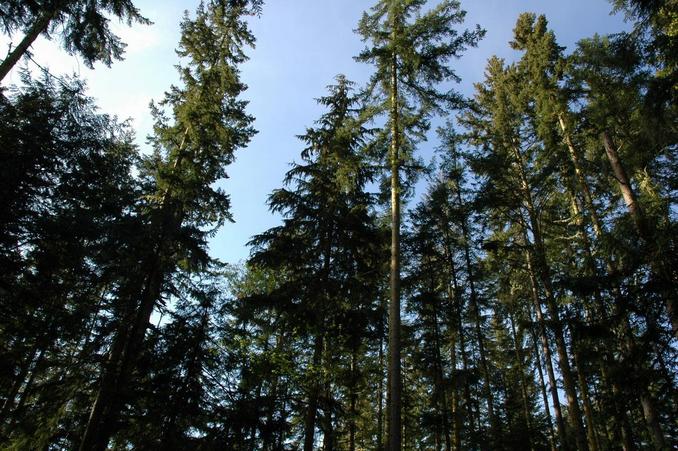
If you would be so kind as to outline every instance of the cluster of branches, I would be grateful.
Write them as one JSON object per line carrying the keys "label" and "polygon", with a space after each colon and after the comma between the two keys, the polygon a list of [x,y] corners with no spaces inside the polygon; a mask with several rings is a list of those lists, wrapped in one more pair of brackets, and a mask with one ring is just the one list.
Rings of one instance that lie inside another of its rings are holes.
{"label": "cluster of branches", "polygon": [[[228,196],[214,185],[223,178],[236,150],[245,147],[255,132],[240,93],[247,89],[240,79],[238,66],[247,59],[243,52],[255,42],[247,26],[247,18],[260,12],[261,2],[254,0],[202,1],[194,15],[184,16],[178,53],[187,63],[180,70],[181,86],[172,86],[161,102],[150,106],[155,120],[151,154],[142,154],[134,144],[130,126],[98,112],[79,81],[46,75],[34,80],[24,71],[21,86],[0,91],[0,140],[2,144],[2,207],[0,251],[0,337],[2,406],[0,410],[0,441],[4,449],[108,449],[109,444],[123,448],[188,449],[200,438],[217,443],[222,437],[218,423],[198,415],[209,387],[202,380],[210,352],[205,341],[215,326],[210,314],[220,306],[222,266],[208,256],[207,241],[224,222],[230,220]],[[32,1],[2,3],[0,19],[8,32],[27,29],[20,45],[3,61],[3,77],[40,31],[52,35],[59,29],[65,48],[78,52],[89,62],[120,57],[124,45],[109,31],[107,14],[146,23],[129,1],[76,2]],[[164,319],[149,327],[154,316]]]}
{"label": "cluster of branches", "polygon": [[[9,449],[53,449],[412,450],[513,449],[668,450],[678,445],[675,342],[678,329],[676,237],[676,100],[675,15],[671,2],[617,1],[615,5],[637,21],[633,32],[583,39],[569,55],[559,45],[545,18],[525,13],[518,18],[511,46],[521,54],[514,64],[493,57],[471,100],[445,87],[458,79],[450,63],[485,34],[480,28],[458,31],[465,17],[457,1],[392,0],[381,0],[362,17],[357,30],[368,47],[355,58],[376,67],[369,84],[360,88],[341,75],[319,101],[326,112],[299,137],[304,149],[268,203],[282,223],[251,238],[251,256],[243,267],[227,266],[209,257],[207,240],[230,217],[228,195],[214,187],[239,148],[246,147],[254,133],[237,67],[254,41],[246,20],[261,11],[260,0],[208,0],[183,19],[179,53],[188,64],[180,69],[182,83],[150,108],[155,120],[151,154],[140,154],[128,125],[98,112],[79,81],[23,76],[23,86],[0,92],[1,199],[0,220],[0,446]],[[97,30],[82,23],[102,15],[78,13],[79,2],[14,2],[0,7],[0,18],[7,32],[55,33],[57,24],[73,22],[73,30]],[[451,117],[439,131],[438,163],[427,172],[427,191],[404,216],[400,211],[424,165],[415,156],[437,114]],[[86,34],[100,52],[92,61],[120,57],[123,45],[109,33],[106,20],[96,19],[103,32]],[[83,2],[82,7],[141,22],[146,21],[129,2]],[[81,53],[77,39],[65,32],[64,47]]]}

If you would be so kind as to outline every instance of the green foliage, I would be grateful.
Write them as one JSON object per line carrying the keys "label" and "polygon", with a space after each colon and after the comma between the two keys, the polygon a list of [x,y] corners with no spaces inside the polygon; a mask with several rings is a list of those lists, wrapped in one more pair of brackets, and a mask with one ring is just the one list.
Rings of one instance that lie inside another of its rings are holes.
{"label": "green foliage", "polygon": [[12,0],[3,3],[0,12],[0,22],[6,34],[11,34],[19,30],[28,34],[29,28],[46,17],[50,21],[41,31],[49,38],[58,36],[65,50],[72,54],[77,54],[82,57],[85,64],[90,68],[98,61],[110,66],[114,59],[121,59],[126,45],[120,38],[111,31],[109,23],[111,15],[128,24],[137,23],[149,25],[150,21],[143,16],[130,0],[67,1],[63,0],[40,0],[36,1]]}
{"label": "green foliage", "polygon": [[[84,369],[91,364],[91,355],[101,344],[91,340],[92,319],[106,303],[101,295],[126,273],[118,254],[126,246],[135,246],[134,236],[142,227],[132,211],[139,188],[131,173],[138,157],[129,128],[96,111],[92,100],[84,96],[82,84],[76,80],[62,86],[48,77],[35,81],[26,79],[24,87],[3,100],[1,109],[3,149],[2,163],[4,183],[2,191],[2,228],[0,309],[2,313],[0,327],[3,368],[0,385],[4,394],[11,393],[2,410],[3,424],[0,435],[4,443],[30,442],[40,435],[48,442],[64,425],[73,421],[72,413],[65,405],[74,402],[75,390],[91,377],[85,372],[74,372],[71,367],[76,361]],[[31,381],[17,394],[17,384],[28,371]]]}
{"label": "green foliage", "polygon": [[[181,21],[179,83],[150,108],[155,121],[151,154],[140,156],[130,126],[98,112],[78,79],[29,78],[0,97],[0,449],[263,449],[384,450],[387,429],[387,213],[377,186],[390,145],[392,178],[404,171],[406,192],[424,166],[413,157],[434,116],[463,108],[459,117],[438,130],[438,160],[424,194],[405,216],[402,252],[402,449],[668,449],[676,446],[676,338],[669,313],[676,280],[676,134],[674,1],[614,1],[636,23],[633,32],[583,39],[570,54],[557,41],[545,17],[525,12],[518,19],[510,46],[520,54],[513,64],[493,56],[472,99],[463,99],[447,84],[458,80],[450,62],[484,35],[481,29],[457,31],[465,16],[456,1],[382,0],[363,16],[356,30],[368,46],[356,59],[374,65],[376,71],[363,90],[341,75],[318,101],[325,113],[300,135],[301,155],[269,198],[269,209],[282,217],[281,224],[252,237],[250,258],[244,266],[223,265],[209,256],[209,241],[219,227],[231,220],[228,194],[216,187],[238,150],[247,146],[255,133],[239,68],[255,41],[247,22],[263,8],[260,0],[208,0]],[[5,1],[0,7],[0,25],[7,34],[28,30],[47,11],[53,12],[45,33],[61,36],[68,51],[82,54],[88,64],[120,58],[124,46],[108,27],[109,16],[145,23],[130,1],[39,1]]]}
{"label": "green foliage", "polygon": [[[405,190],[415,179],[423,164],[412,157],[417,142],[425,139],[431,115],[462,106],[462,97],[452,89],[446,90],[441,85],[449,81],[458,82],[459,78],[449,63],[460,56],[467,48],[476,46],[485,33],[478,25],[472,30],[457,31],[457,27],[463,23],[466,14],[457,1],[442,1],[425,12],[426,1],[390,1],[382,0],[362,15],[356,31],[368,45],[355,59],[375,66],[375,70],[366,89],[371,99],[370,114],[387,114],[387,122],[378,136],[378,142],[398,141],[399,147],[398,164],[404,171]],[[398,110],[396,136],[392,136],[396,119],[392,112]],[[383,151],[388,147],[384,144],[375,148],[383,150],[379,158],[384,158]],[[397,97],[394,108],[392,97],[395,93]],[[395,70],[395,86],[392,78]]]}
{"label": "green foliage", "polygon": [[[335,421],[337,427],[346,427],[356,421],[356,404],[358,384],[365,390],[363,379],[368,374],[357,368],[365,358],[362,353],[379,314],[375,303],[382,274],[384,237],[377,225],[373,210],[374,196],[365,191],[366,184],[372,180],[373,172],[367,164],[363,149],[370,134],[360,113],[360,97],[352,93],[352,83],[342,76],[338,76],[336,85],[330,86],[328,95],[317,100],[328,109],[311,129],[299,137],[307,147],[301,152],[302,164],[295,163],[284,180],[289,187],[274,191],[268,200],[271,210],[283,214],[283,224],[254,237],[251,242],[254,247],[249,263],[256,270],[266,269],[284,275],[284,282],[271,292],[262,295],[270,301],[267,305],[285,328],[276,332],[294,343],[305,343],[308,348],[315,349],[313,356],[305,356],[306,365],[298,370],[298,380],[289,387],[323,413],[317,420],[327,435],[327,421]],[[307,410],[295,408],[290,413],[302,423]],[[335,390],[349,395],[335,400]],[[342,356],[342,351],[353,355],[352,361]],[[309,431],[298,431],[302,438]]]}

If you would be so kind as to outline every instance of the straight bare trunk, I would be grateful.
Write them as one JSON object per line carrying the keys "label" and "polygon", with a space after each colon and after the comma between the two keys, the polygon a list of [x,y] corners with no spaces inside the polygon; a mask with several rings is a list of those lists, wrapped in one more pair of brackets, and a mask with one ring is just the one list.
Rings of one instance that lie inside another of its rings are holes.
{"label": "straight bare trunk", "polygon": [[526,428],[528,432],[527,438],[530,450],[534,449],[532,442],[530,438],[532,428],[530,410],[528,404],[528,398],[523,361],[521,350],[522,346],[519,342],[515,327],[513,316],[509,310],[509,319],[514,347],[515,351],[516,361],[517,362],[520,376],[521,393],[523,404],[523,412]]}
{"label": "straight bare trunk", "polygon": [[451,451],[451,444],[449,430],[449,417],[448,412],[446,390],[443,381],[443,367],[440,349],[441,344],[438,320],[438,311],[435,300],[433,300],[433,313],[434,342],[435,364],[435,383],[436,387],[435,394],[437,408],[440,408],[442,419],[442,433],[444,437],[445,451]]}
{"label": "straight bare trunk", "polygon": [[644,237],[646,233],[642,213],[635,194],[633,190],[628,176],[610,135],[607,131],[604,131],[601,136],[609,163],[612,169],[628,211],[638,232],[639,236]]}
{"label": "straight bare trunk", "polygon": [[557,381],[555,375],[545,322],[542,311],[539,297],[536,277],[532,262],[532,257],[529,251],[526,254],[527,267],[531,286],[531,292],[541,343],[549,381],[549,385],[556,422],[556,426],[562,449],[567,448],[567,440],[565,424],[563,419],[557,387]]}
{"label": "straight bare trunk", "polygon": [[[494,410],[494,399],[490,382],[490,374],[486,356],[484,339],[481,326],[481,315],[475,285],[475,277],[470,256],[470,238],[468,230],[468,225],[465,218],[461,218],[460,225],[462,230],[464,245],[464,259],[467,272],[470,294],[470,298],[471,306],[474,317],[474,321],[476,336],[478,342],[481,365],[484,381],[484,390],[488,408],[488,414],[492,431],[492,439],[497,443],[501,443],[501,428],[497,417]],[[463,205],[459,185],[459,181],[456,182],[456,196],[459,208]]]}
{"label": "straight bare trunk", "polygon": [[[311,390],[309,396],[304,425],[304,451],[313,451],[315,432],[315,425],[318,407],[321,384],[318,376],[316,375],[311,383]],[[314,351],[312,359],[313,370],[318,372],[322,361],[322,353],[324,345],[323,335],[319,334],[315,337],[314,346]]]}
{"label": "straight bare trunk", "polygon": [[[462,359],[462,368],[464,376],[464,403],[471,432],[474,430],[474,423],[473,414],[471,410],[471,397],[467,374],[468,362],[466,351],[462,319],[463,301],[460,295],[460,291],[455,263],[452,254],[452,244],[447,227],[443,226],[445,242],[445,254],[450,273],[451,285],[448,282],[448,297],[454,305],[453,318],[449,325],[451,340],[450,348],[452,364],[452,372],[456,371],[456,343],[454,330],[456,330],[459,336],[459,346]],[[462,412],[459,406],[459,399],[458,395],[459,383],[455,381],[453,385],[453,397],[454,437],[453,439],[455,451],[461,450],[463,422]]]}
{"label": "straight bare trunk", "polygon": [[390,267],[391,295],[389,310],[389,379],[388,414],[389,418],[388,429],[388,451],[400,451],[402,438],[401,413],[401,360],[400,337],[400,219],[399,138],[400,134],[399,125],[398,91],[397,70],[397,58],[395,52],[392,57],[391,70],[391,148],[390,152],[391,176],[391,260]]}
{"label": "straight bare trunk", "polygon": [[381,321],[381,328],[378,360],[379,358],[379,379],[378,392],[377,432],[377,451],[384,451],[384,389],[383,378],[384,358],[383,321]]}
{"label": "straight bare trunk", "polygon": [[358,373],[357,369],[358,361],[357,352],[358,354],[357,346],[353,346],[351,357],[351,377],[350,400],[350,409],[349,432],[349,451],[356,451],[356,422],[357,412],[356,408],[357,400],[357,385]]}
{"label": "straight bare trunk", "polygon": [[[530,328],[536,365],[537,367],[539,379],[539,386],[544,406],[549,433],[549,442],[552,451],[557,451],[555,433],[552,420],[544,376],[541,361],[541,357],[539,353],[536,335],[532,327]],[[531,314],[530,316],[530,322],[532,322]]]}

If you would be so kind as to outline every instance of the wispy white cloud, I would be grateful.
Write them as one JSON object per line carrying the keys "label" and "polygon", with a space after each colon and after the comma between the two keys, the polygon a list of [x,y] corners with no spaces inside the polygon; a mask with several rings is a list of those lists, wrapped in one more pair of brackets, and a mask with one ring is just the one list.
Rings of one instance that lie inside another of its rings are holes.
{"label": "wispy white cloud", "polygon": [[158,46],[162,39],[162,33],[160,28],[156,26],[144,26],[136,25],[130,28],[125,24],[118,22],[111,22],[111,30],[122,39],[121,40],[127,44],[125,51],[126,56],[134,55],[146,52]]}

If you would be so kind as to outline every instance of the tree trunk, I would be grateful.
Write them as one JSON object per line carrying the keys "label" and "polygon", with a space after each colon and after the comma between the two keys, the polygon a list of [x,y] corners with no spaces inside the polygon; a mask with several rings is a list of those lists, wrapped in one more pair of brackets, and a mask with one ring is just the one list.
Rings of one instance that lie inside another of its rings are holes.
{"label": "tree trunk", "polygon": [[606,130],[601,135],[608,160],[612,169],[627,208],[636,228],[637,234],[643,238],[646,234],[642,213],[629,179],[620,159],[611,137]]}
{"label": "tree trunk", "polygon": [[[570,365],[563,329],[558,307],[555,300],[551,279],[550,268],[547,262],[541,230],[526,174],[522,155],[517,147],[513,147],[515,162],[519,174],[523,198],[528,215],[529,223],[534,239],[534,256],[536,263],[535,269],[543,287],[555,340],[559,363],[566,395],[568,399],[569,415],[575,434],[577,449],[587,450],[586,438],[583,425],[581,412],[578,404],[576,388]],[[525,231],[525,242],[527,243],[527,231]]]}
{"label": "tree trunk", "polygon": [[556,426],[562,449],[567,449],[567,439],[565,426],[562,414],[560,402],[558,394],[556,378],[552,362],[551,350],[550,350],[545,322],[542,311],[538,291],[536,277],[532,263],[532,258],[529,251],[526,254],[527,267],[529,275],[531,287],[531,293],[541,340],[542,350],[546,364],[547,374],[549,381],[549,385],[556,422]]}
{"label": "tree trunk", "polygon": [[[266,408],[266,422],[261,431],[262,450],[267,451],[271,451],[273,444],[274,438],[273,434],[274,430],[274,418],[277,401],[279,397],[280,374],[277,370],[268,392],[268,400]],[[285,334],[286,326],[285,322],[280,320],[280,315],[279,314],[269,327],[276,328],[276,322],[280,321],[280,324],[277,325],[277,330],[281,331],[275,335],[275,345],[274,352],[278,354],[282,353],[285,345]]]}
{"label": "tree trunk", "polygon": [[[148,269],[142,278],[140,287],[131,289],[133,293],[139,292],[139,308],[132,307],[130,318],[123,318],[121,329],[116,333],[95,400],[93,404],[80,447],[80,451],[103,451],[107,448],[110,438],[115,431],[119,411],[124,402],[121,390],[127,385],[140,353],[144,338],[155,304],[160,298],[165,276],[164,258],[183,221],[184,213],[182,208],[176,206],[172,200],[172,186],[162,192],[160,228],[154,251],[147,257],[142,269]],[[172,170],[176,170],[186,157],[184,150],[189,131],[187,127],[184,132]],[[135,306],[137,299],[132,298],[128,305]]]}
{"label": "tree trunk", "polygon": [[659,418],[657,417],[656,408],[651,398],[644,394],[640,397],[644,416],[650,433],[655,451],[661,451],[668,450],[666,442],[659,423]]}
{"label": "tree trunk", "polygon": [[462,419],[459,404],[459,392],[460,384],[456,375],[457,358],[456,351],[456,342],[454,330],[450,330],[450,347],[451,369],[451,387],[452,385],[451,400],[452,405],[451,409],[451,413],[453,424],[453,447],[455,451],[461,451],[461,431]]}
{"label": "tree trunk", "polygon": [[276,441],[276,450],[283,450],[285,446],[283,446],[285,438],[287,431],[287,410],[286,406],[287,402],[288,387],[287,384],[283,384],[281,397],[282,401],[281,406],[280,420],[281,426]]}
{"label": "tree trunk", "polygon": [[563,117],[563,114],[559,114],[558,119],[561,130],[563,134],[564,141],[568,149],[578,182],[583,193],[585,202],[588,209],[590,210],[592,223],[596,236],[602,236],[603,230],[600,219],[596,212],[593,201],[592,195],[581,164],[579,154],[575,148],[568,130]]}
{"label": "tree trunk", "polygon": [[591,451],[598,451],[600,448],[595,426],[593,408],[590,401],[590,395],[588,389],[588,385],[583,370],[581,366],[582,362],[579,351],[575,343],[573,346],[573,352],[574,360],[577,370],[578,381],[584,410],[584,414],[587,426],[587,435],[588,445]]}
{"label": "tree trunk", "polygon": [[[304,451],[313,451],[315,432],[315,424],[318,407],[318,403],[320,391],[320,381],[318,375],[314,375],[309,396],[305,420],[304,427]],[[323,338],[322,334],[318,334],[315,339],[314,346],[314,351],[312,359],[313,372],[319,371],[322,362]]]}
{"label": "tree trunk", "polygon": [[[631,185],[630,181],[613,142],[612,138],[606,130],[602,134],[602,138],[608,160],[612,169],[628,211],[639,237],[653,247],[648,233],[643,214]],[[653,269],[663,281],[668,288],[664,294],[666,310],[671,323],[674,336],[678,336],[678,309],[675,304],[676,300],[675,281],[671,275],[671,271],[666,266],[661,249],[651,249],[652,253],[658,255],[658,260],[652,262]]]}
{"label": "tree trunk", "polygon": [[432,302],[432,317],[434,331],[435,375],[435,395],[437,408],[440,409],[442,423],[440,429],[444,437],[445,451],[451,451],[451,446],[449,430],[449,424],[446,392],[443,380],[443,366],[440,349],[440,334],[438,320],[438,311],[435,299]]}
{"label": "tree trunk", "polygon": [[[530,331],[532,339],[534,353],[539,379],[539,387],[541,392],[549,433],[549,442],[552,451],[557,451],[555,436],[548,398],[539,351],[538,349],[537,338],[533,329],[531,326]],[[532,322],[532,318],[530,316],[530,322]]]}
{"label": "tree trunk", "polygon": [[130,382],[130,376],[140,355],[146,329],[156,302],[160,296],[164,275],[161,265],[160,251],[159,249],[150,265],[151,269],[143,290],[140,304],[130,328],[119,331],[114,340],[95,401],[92,408],[85,432],[80,447],[80,451],[103,451],[107,448],[110,438],[115,432],[117,420],[117,416],[125,398],[123,391]]}
{"label": "tree trunk", "polygon": [[[461,366],[464,376],[464,404],[469,425],[469,435],[474,436],[476,429],[476,416],[473,407],[471,395],[471,387],[469,386],[468,369],[468,355],[466,352],[466,338],[464,335],[464,324],[460,313],[464,310],[463,302],[459,294],[459,285],[457,279],[457,274],[454,267],[454,262],[450,261],[452,276],[452,286],[456,294],[454,298],[457,305],[456,311],[457,329],[459,332],[459,352],[461,355]],[[457,450],[462,449],[461,445],[464,422],[460,408],[456,419],[455,436],[455,446]]]}
{"label": "tree trunk", "polygon": [[358,362],[358,357],[357,355],[358,351],[357,346],[354,345],[352,350],[351,359],[351,376],[350,399],[350,408],[349,431],[349,451],[356,451],[356,422],[357,412],[356,408],[357,400],[357,384],[358,374],[357,370]]}
{"label": "tree trunk", "polygon": [[466,262],[471,293],[470,294],[470,300],[472,311],[474,318],[474,325],[480,358],[481,368],[483,375],[484,383],[483,387],[488,409],[488,414],[492,432],[492,442],[495,444],[501,443],[501,429],[494,410],[494,398],[490,381],[490,374],[486,356],[484,338],[481,326],[481,315],[477,300],[473,279],[472,270],[470,266],[470,260],[468,256],[468,249],[466,249]]}
{"label": "tree trunk", "polygon": [[334,451],[334,427],[332,419],[333,413],[333,399],[331,389],[331,383],[327,382],[325,389],[324,403],[323,434],[323,451]]}
{"label": "tree trunk", "polygon": [[402,437],[401,414],[401,361],[400,338],[400,213],[399,148],[400,142],[397,67],[397,57],[395,52],[392,57],[391,68],[391,148],[390,152],[391,176],[391,260],[390,267],[391,295],[389,311],[389,401],[387,409],[389,417],[388,432],[388,451],[400,451]]}
{"label": "tree trunk", "polygon": [[4,424],[10,413],[14,407],[16,397],[24,383],[27,375],[31,369],[35,367],[35,358],[38,351],[38,345],[34,344],[31,348],[29,355],[12,384],[0,411],[0,426]]}
{"label": "tree trunk", "polygon": [[[572,348],[574,360],[577,370],[577,374],[579,389],[581,395],[587,429],[587,439],[589,448],[593,451],[598,451],[600,447],[599,439],[595,426],[593,407],[590,400],[590,396],[586,379],[583,368],[583,360],[581,359],[580,346],[581,337],[573,332],[572,341]],[[595,266],[590,249],[588,237],[584,226],[575,194],[571,189],[569,195],[572,212],[577,228],[577,234],[581,237],[584,250],[584,267],[587,275],[592,277],[596,275]],[[585,299],[582,303],[588,319],[593,318],[589,303]],[[594,301],[595,305],[602,306],[602,300],[597,292],[594,293]],[[578,322],[581,322],[581,317],[579,309],[575,307],[575,314]],[[570,243],[571,251],[576,253],[574,243]]]}
{"label": "tree trunk", "polygon": [[[476,411],[474,411],[473,404],[473,399],[471,395],[470,384],[468,373],[469,370],[468,355],[466,351],[465,339],[463,331],[463,324],[461,315],[458,315],[459,328],[460,332],[459,341],[460,351],[462,359],[462,370],[465,377],[464,384],[464,402],[469,425],[468,434],[469,437],[474,437],[478,429]],[[460,437],[462,433],[463,421],[460,415],[459,431]],[[461,448],[461,436],[458,442]]]}
{"label": "tree trunk", "polygon": [[17,405],[15,411],[21,411],[27,399],[39,370],[43,362],[45,355],[45,349],[41,349],[38,353],[33,363],[31,371],[29,376],[24,385],[20,393]]}
{"label": "tree trunk", "polygon": [[58,5],[50,12],[42,12],[28,30],[26,34],[15,49],[11,51],[5,59],[0,64],[0,83],[4,79],[18,62],[26,53],[38,36],[46,30],[58,10]]}
{"label": "tree trunk", "polygon": [[526,428],[528,432],[527,437],[529,447],[532,451],[534,448],[531,440],[530,440],[532,428],[531,423],[531,416],[528,404],[528,398],[522,354],[521,352],[522,346],[519,342],[515,327],[513,316],[509,310],[509,319],[517,363],[520,376],[521,393],[523,404],[523,412]]}
{"label": "tree trunk", "polygon": [[381,329],[379,347],[379,367],[378,395],[377,430],[377,451],[384,451],[384,398],[383,369],[385,365],[384,358],[384,346],[383,339],[384,335],[383,324],[383,319],[381,322]]}
{"label": "tree trunk", "polygon": [[[481,326],[481,315],[475,285],[475,277],[470,256],[470,239],[466,219],[462,218],[460,225],[462,230],[464,246],[464,259],[467,272],[470,294],[470,301],[474,319],[476,338],[478,342],[481,365],[484,379],[484,390],[488,408],[488,414],[492,431],[492,439],[497,444],[502,442],[501,433],[501,428],[494,410],[494,398],[491,387],[489,367],[487,362],[484,339]],[[457,181],[456,195],[458,206],[462,207],[462,200],[458,180]]]}
{"label": "tree trunk", "polygon": [[[594,227],[595,236],[600,239],[604,232],[601,226],[598,214],[593,202],[589,187],[580,166],[578,154],[572,143],[561,114],[559,120],[575,169]],[[641,239],[648,241],[644,233],[645,229],[642,218],[642,213],[636,202],[631,187],[612,142],[608,135],[608,140],[604,140],[607,153],[616,176],[625,183],[620,182],[622,193],[626,191],[634,208],[630,214],[634,215],[634,223],[637,219],[636,227]],[[663,437],[656,412],[655,404],[646,387],[642,387],[640,397],[641,405],[648,429],[653,439],[656,449],[661,449],[664,445]],[[635,346],[635,339],[629,324],[628,314],[620,310],[619,305],[615,303],[615,315],[621,317],[622,327],[622,339],[627,355],[633,355],[632,350]],[[678,334],[678,316],[674,323],[673,295],[665,296],[667,310],[672,323],[674,335]],[[659,262],[652,262],[653,268],[660,268],[655,270],[661,278],[670,282],[671,277],[665,277],[665,272],[661,270],[663,260],[659,257]],[[606,268],[612,275],[615,271],[614,265],[610,258],[606,258]],[[612,289],[618,299],[622,299],[619,287],[613,286]],[[629,434],[622,431],[622,437],[629,437]],[[624,445],[629,445],[627,440]],[[617,165],[616,169],[614,161]]]}
{"label": "tree trunk", "polygon": [[[475,429],[473,411],[472,413],[471,397],[467,371],[468,367],[468,360],[466,352],[465,339],[463,328],[462,311],[464,310],[463,301],[461,297],[456,268],[452,253],[452,245],[449,233],[448,228],[444,226],[445,248],[445,252],[450,274],[451,286],[448,282],[448,298],[453,302],[454,308],[452,313],[453,319],[449,327],[453,332],[456,327],[459,338],[459,347],[462,360],[462,368],[464,376],[464,403],[469,424],[469,428],[472,436]],[[459,406],[459,401],[457,393],[459,388],[459,383],[453,385],[454,392],[454,398],[453,410],[455,411],[454,418],[454,446],[456,451],[462,450],[462,437],[463,421],[462,412]],[[455,334],[451,332],[451,339],[452,371],[456,371]]]}

